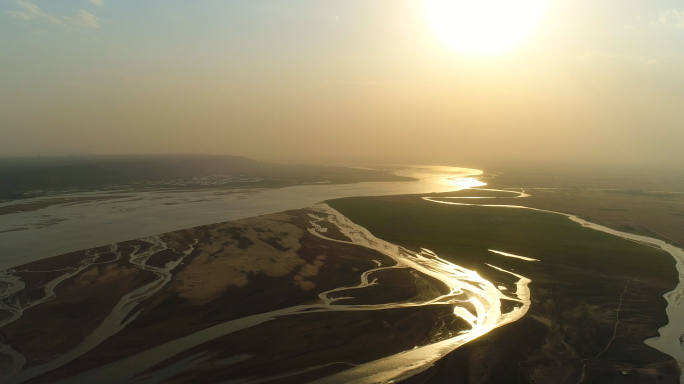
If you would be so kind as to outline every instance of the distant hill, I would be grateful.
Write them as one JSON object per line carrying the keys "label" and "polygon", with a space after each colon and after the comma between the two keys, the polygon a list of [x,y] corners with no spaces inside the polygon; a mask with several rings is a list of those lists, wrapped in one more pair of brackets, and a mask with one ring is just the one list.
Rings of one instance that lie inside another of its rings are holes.
{"label": "distant hill", "polygon": [[158,156],[84,157],[20,158],[0,159],[0,197],[5,199],[27,197],[35,195],[37,191],[57,191],[72,189],[95,189],[111,186],[139,185],[152,182],[158,186],[165,181],[176,180],[188,180],[213,176],[240,176],[250,178],[269,184],[289,185],[326,182],[333,183],[349,183],[373,181],[409,181],[414,179],[395,175],[385,171],[377,171],[335,166],[266,163],[239,156],[183,155]]}

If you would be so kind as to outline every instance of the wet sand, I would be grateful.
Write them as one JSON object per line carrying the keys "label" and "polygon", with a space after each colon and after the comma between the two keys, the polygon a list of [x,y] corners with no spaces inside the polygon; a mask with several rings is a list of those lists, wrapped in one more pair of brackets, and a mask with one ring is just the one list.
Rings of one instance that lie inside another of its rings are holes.
{"label": "wet sand", "polygon": [[[287,382],[319,379],[403,352],[466,337],[477,325],[484,333],[506,316],[521,309],[521,303],[507,303],[503,309],[498,308],[498,295],[492,303],[471,301],[478,297],[448,286],[429,270],[420,270],[400,262],[392,252],[357,245],[350,240],[359,230],[327,219],[328,211],[319,209],[299,210],[198,227],[58,256],[4,271],[4,283],[21,283],[16,294],[3,298],[2,312],[5,316],[0,332],[3,349],[0,371],[8,383],[101,382],[170,382],[187,381],[220,382],[242,378],[249,381]],[[501,277],[508,280],[514,295],[516,280],[502,271]],[[437,255],[426,253],[415,260],[429,263]],[[483,310],[502,315],[487,319]],[[122,377],[114,378],[108,370],[115,370]]]}

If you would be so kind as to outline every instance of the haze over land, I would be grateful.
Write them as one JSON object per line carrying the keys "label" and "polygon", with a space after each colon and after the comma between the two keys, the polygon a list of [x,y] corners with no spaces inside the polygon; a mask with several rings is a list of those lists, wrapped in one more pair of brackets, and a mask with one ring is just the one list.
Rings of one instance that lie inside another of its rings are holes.
{"label": "haze over land", "polygon": [[0,2],[0,156],[197,153],[242,155],[261,160],[335,162],[438,163],[477,167],[489,162],[519,161],[594,164],[643,164],[654,167],[684,163],[684,130],[679,109],[684,103],[684,13],[681,1],[550,1],[538,30],[520,47],[494,56],[478,57],[456,53],[435,37],[426,21],[422,1],[388,0],[182,2],[178,1],[122,2],[103,0],[33,1]]}
{"label": "haze over land", "polygon": [[245,383],[560,384],[597,383],[684,384],[684,114],[684,0],[145,0],[0,0],[0,384],[124,384]]}

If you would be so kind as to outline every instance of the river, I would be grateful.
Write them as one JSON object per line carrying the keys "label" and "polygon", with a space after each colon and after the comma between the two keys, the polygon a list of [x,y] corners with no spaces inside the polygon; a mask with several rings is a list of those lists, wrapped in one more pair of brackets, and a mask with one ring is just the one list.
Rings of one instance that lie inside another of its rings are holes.
{"label": "river", "polygon": [[[63,253],[142,237],[156,246],[144,252],[132,254],[131,261],[137,268],[153,272],[159,278],[122,298],[105,321],[75,349],[45,364],[22,370],[26,359],[8,345],[0,344],[0,354],[9,356],[13,363],[4,373],[12,382],[19,383],[61,366],[83,355],[135,319],[129,316],[138,303],[154,294],[169,281],[173,269],[182,259],[163,268],[155,268],[145,264],[150,255],[167,247],[154,235],[184,228],[312,206],[322,214],[310,223],[313,229],[323,219],[334,225],[356,245],[376,250],[395,260],[396,266],[382,266],[362,274],[358,289],[371,286],[370,277],[374,272],[389,268],[410,268],[439,280],[449,288],[450,294],[434,297],[427,301],[400,304],[394,303],[371,306],[338,304],[328,296],[337,290],[321,293],[319,304],[298,306],[220,324],[68,380],[69,383],[92,382],[110,383],[125,382],[154,365],[209,340],[281,317],[316,311],[326,312],[394,308],[402,306],[454,305],[454,314],[471,324],[471,330],[438,342],[351,368],[320,380],[321,383],[371,383],[402,379],[420,372],[457,347],[498,327],[516,320],[525,314],[530,304],[528,278],[488,265],[504,273],[510,273],[518,279],[517,290],[504,292],[478,274],[442,259],[428,249],[414,252],[376,238],[363,228],[351,222],[320,201],[339,197],[444,192],[484,185],[475,179],[481,172],[477,170],[449,167],[412,166],[395,173],[418,178],[416,182],[386,182],[339,185],[307,185],[275,189],[207,190],[198,191],[96,192],[71,194],[65,197],[108,196],[112,199],[49,206],[40,210],[3,215],[0,231],[0,279],[6,286],[0,297],[4,310],[10,313],[10,322],[18,320],[24,311],[51,298],[58,283],[93,265],[98,256],[94,254],[82,261],[82,267],[68,272],[45,287],[45,296],[33,302],[20,304],[10,300],[24,285],[7,268]],[[617,231],[588,222],[571,215],[565,215],[575,222],[590,228],[657,247],[671,254],[677,261],[681,285],[667,295],[670,324],[660,330],[660,338],[646,340],[648,344],[672,356],[682,365],[684,355],[677,336],[683,334],[684,320],[682,306],[684,271],[684,251],[658,240]],[[184,366],[182,362],[140,382],[160,382]],[[502,313],[501,300],[512,300],[519,304],[513,311]],[[456,303],[466,300],[474,312]],[[491,251],[532,262],[537,260]],[[457,204],[461,203],[430,200],[437,203]],[[310,228],[312,234],[325,237]],[[116,255],[117,249],[108,249]],[[521,192],[518,197],[529,196]],[[48,198],[34,199],[39,202]]]}
{"label": "river", "polygon": [[312,206],[324,200],[354,196],[371,196],[452,191],[483,184],[472,177],[482,174],[480,170],[452,167],[428,166],[408,166],[395,174],[420,179],[412,182],[370,182],[332,185],[318,184],[268,189],[234,189],[220,188],[195,191],[173,190],[149,191],[136,191],[126,190],[65,194],[0,204],[0,208],[16,204],[40,203],[55,198],[82,198],[105,197],[111,199],[58,204],[33,211],[0,215],[0,270],[68,252],[144,237],[186,228]]}

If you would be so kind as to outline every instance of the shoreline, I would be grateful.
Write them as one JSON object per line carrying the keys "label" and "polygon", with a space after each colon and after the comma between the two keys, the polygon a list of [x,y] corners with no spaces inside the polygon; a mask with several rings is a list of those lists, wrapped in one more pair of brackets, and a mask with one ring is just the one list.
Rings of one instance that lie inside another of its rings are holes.
{"label": "shoreline", "polygon": [[[418,182],[365,182],[354,184],[303,185],[272,189],[247,189],[220,191],[206,190],[188,193],[140,192],[131,197],[112,200],[86,202],[66,207],[54,206],[38,211],[4,215],[0,231],[16,230],[12,232],[0,233],[0,270],[10,268],[39,259],[113,243],[189,228],[312,206],[324,200],[359,195],[374,196],[408,192],[444,191],[468,187],[473,183],[467,180],[448,181],[449,176],[464,179],[480,175],[482,171],[455,167],[414,166],[406,170],[397,172],[399,176],[420,178]],[[15,231],[19,228],[29,228],[25,230]]]}
{"label": "shoreline", "polygon": [[[388,238],[389,242],[384,240],[379,239],[384,237],[379,234],[376,237],[370,232],[359,224],[355,224],[344,215],[335,209],[325,204],[322,204],[315,207],[286,212],[280,214],[291,215],[295,215],[291,217],[299,217],[298,221],[299,229],[294,232],[297,232],[306,227],[306,231],[302,232],[302,236],[308,236],[306,242],[299,245],[303,247],[308,242],[313,242],[310,244],[320,244],[321,249],[330,248],[327,246],[323,246],[326,242],[343,245],[346,247],[352,245],[357,246],[361,245],[363,247],[393,259],[391,255],[396,254],[398,255],[403,254],[402,262],[395,258],[397,264],[393,266],[384,261],[372,258],[365,261],[366,269],[362,270],[352,268],[350,271],[352,275],[361,280],[361,284],[356,287],[343,286],[320,293],[316,296],[310,296],[307,292],[311,289],[317,289],[318,284],[323,284],[323,280],[315,280],[323,276],[323,268],[327,268],[328,263],[338,259],[332,259],[312,254],[308,254],[305,264],[292,264],[287,275],[291,277],[293,273],[301,268],[300,272],[294,275],[294,281],[288,285],[297,289],[294,290],[301,290],[305,297],[310,297],[309,304],[299,307],[295,306],[288,309],[284,309],[268,312],[263,312],[259,315],[256,315],[259,319],[264,318],[255,324],[249,325],[249,321],[245,320],[245,325],[234,329],[229,326],[229,333],[220,332],[218,337],[214,331],[210,331],[210,329],[218,329],[218,324],[212,327],[206,328],[207,324],[195,329],[205,329],[197,331],[197,335],[193,334],[185,335],[186,339],[178,338],[174,339],[177,345],[183,345],[182,351],[171,349],[162,345],[146,350],[146,354],[148,350],[152,355],[156,355],[164,357],[154,363],[150,363],[151,360],[147,359],[144,354],[135,358],[139,361],[148,361],[136,371],[141,375],[149,375],[155,372],[174,372],[182,367],[192,370],[192,365],[187,365],[191,361],[196,361],[196,364],[204,365],[206,361],[220,361],[227,358],[230,360],[230,356],[225,355],[225,350],[220,360],[218,355],[196,355],[202,350],[197,350],[203,344],[215,339],[240,337],[246,332],[249,334],[256,332],[256,328],[263,328],[268,329],[271,320],[276,316],[287,315],[283,318],[291,317],[287,314],[301,312],[300,315],[307,316],[313,315],[320,312],[324,314],[334,308],[337,311],[350,311],[354,305],[368,306],[367,309],[373,311],[383,310],[379,307],[375,308],[372,305],[364,304],[364,300],[369,300],[376,295],[387,300],[389,291],[385,292],[387,288],[383,289],[381,284],[378,291],[375,287],[375,280],[380,279],[380,281],[407,281],[407,278],[411,279],[416,278],[415,283],[421,285],[418,282],[423,281],[430,285],[430,278],[439,281],[450,273],[462,274],[465,273],[461,278],[472,281],[481,278],[479,273],[472,271],[475,275],[468,275],[466,268],[469,264],[465,263],[466,267],[459,267],[449,262],[449,253],[447,252],[448,257],[444,259],[439,257],[433,252],[422,247],[426,246],[432,248],[431,243],[425,239],[421,242],[421,249],[415,249],[411,247],[407,247],[400,242],[396,242],[393,238]],[[464,324],[470,327],[471,331],[463,335],[442,340],[436,339],[431,345],[423,346],[415,350],[410,351],[406,350],[402,353],[384,357],[376,358],[369,361],[359,363],[355,363],[343,370],[342,366],[335,365],[336,363],[332,365],[326,363],[317,368],[308,367],[303,365],[301,375],[315,379],[317,375],[324,371],[328,373],[325,378],[321,378],[318,382],[327,383],[348,382],[358,380],[361,382],[371,382],[374,380],[387,380],[391,379],[404,380],[408,380],[405,382],[413,382],[413,380],[419,380],[427,375],[434,375],[435,367],[445,363],[445,359],[449,359],[449,356],[462,348],[479,343],[483,340],[488,340],[496,335],[502,334],[499,332],[491,332],[501,326],[515,321],[519,319],[524,319],[523,323],[527,324],[531,318],[544,323],[549,320],[539,317],[537,313],[528,314],[528,309],[531,304],[529,300],[538,300],[534,295],[530,298],[528,283],[536,284],[536,274],[529,275],[530,279],[523,277],[529,274],[525,272],[518,272],[516,267],[514,272],[510,272],[514,269],[509,266],[516,265],[523,262],[528,263],[531,261],[540,262],[543,266],[548,262],[543,258],[538,259],[536,255],[530,254],[536,258],[527,257],[526,253],[512,248],[511,253],[500,251],[492,251],[492,248],[487,248],[486,251],[489,252],[491,260],[499,260],[497,261],[491,261],[494,265],[482,262],[482,267],[487,266],[492,268],[485,273],[482,284],[490,284],[489,300],[494,299],[493,292],[500,292],[496,295],[503,295],[498,299],[511,301],[510,297],[512,293],[513,288],[518,299],[512,301],[519,303],[512,306],[505,306],[502,304],[497,304],[501,308],[507,307],[508,313],[518,313],[513,316],[513,320],[505,320],[505,316],[502,318],[494,312],[490,315],[482,315],[479,305],[470,304],[466,305],[466,309],[455,307],[454,311],[455,318],[460,319],[461,322],[465,321],[461,326]],[[183,275],[184,277],[179,279],[179,274],[192,265],[196,264],[196,260],[200,256],[199,252],[203,249],[208,250],[207,245],[202,242],[207,240],[208,233],[213,233],[213,238],[220,235],[216,232],[216,228],[226,228],[227,232],[219,236],[223,236],[227,239],[230,238],[234,243],[236,248],[232,248],[236,252],[240,253],[241,248],[244,252],[255,244],[256,239],[263,239],[257,241],[264,241],[266,245],[275,249],[279,252],[286,254],[296,244],[291,242],[292,240],[287,240],[289,235],[271,238],[261,238],[258,231],[250,235],[245,235],[245,231],[253,225],[259,226],[260,220],[274,220],[277,222],[283,219],[265,219],[268,217],[279,217],[277,213],[269,215],[253,217],[248,219],[237,220],[236,222],[245,222],[244,227],[237,232],[231,226],[233,222],[225,222],[200,226],[157,236],[164,245],[152,250],[149,256],[144,256],[138,269],[144,271],[148,269],[153,272],[160,268],[168,268],[169,274],[165,279],[166,282],[160,283],[155,282],[161,280],[149,280],[147,277],[142,280],[138,279],[136,284],[144,284],[139,287],[143,287],[152,284],[160,289],[152,290],[149,296],[141,299],[128,310],[132,310],[141,303],[143,307],[138,312],[122,313],[118,320],[113,320],[114,323],[123,324],[120,329],[112,334],[113,337],[120,332],[127,333],[126,325],[130,322],[137,322],[139,316],[147,317],[149,311],[145,308],[149,305],[158,306],[167,302],[170,297],[176,296],[180,298],[188,299],[191,306],[198,306],[202,307],[207,303],[213,302],[219,298],[224,296],[225,290],[219,292],[218,296],[210,292],[199,296],[194,293],[195,287],[190,291],[177,290],[185,283],[180,283],[188,277],[197,278],[211,271],[211,269],[207,269],[199,274],[191,275]],[[107,267],[107,271],[111,270],[117,273],[127,273],[127,263],[124,259],[127,257],[132,260],[139,253],[138,249],[142,249],[141,254],[149,251],[143,250],[154,248],[154,240],[151,246],[140,244],[136,245],[135,241],[149,242],[144,238],[137,240],[119,243],[124,247],[130,246],[137,247],[135,251],[124,251],[124,253],[116,248],[104,249],[98,251],[91,257],[94,254],[87,252],[83,253],[83,256],[87,256],[92,258],[91,263],[81,264],[76,270],[68,273],[65,278],[54,284],[58,298],[62,297],[62,293],[64,284],[80,284],[79,281],[84,281],[84,278],[89,272],[92,276],[93,270],[93,266],[98,264],[107,265],[120,265],[113,269]],[[515,208],[526,208],[530,210],[545,213],[559,214],[565,216],[581,226],[583,228],[587,228],[625,239],[630,238],[615,234],[621,232],[580,219],[573,215],[557,212],[521,206],[503,205],[484,205],[486,207]],[[81,363],[69,365],[71,361],[77,362],[83,360],[77,355],[75,359],[69,360],[62,364],[71,367],[59,375],[63,375],[72,370],[72,377],[74,372],[80,372],[87,375],[82,377],[83,382],[90,382],[94,379],[88,373],[93,373],[92,367],[88,369]],[[672,312],[673,304],[670,300],[674,300],[677,292],[681,291],[683,271],[682,270],[682,259],[678,259],[675,255],[668,251],[675,259],[678,272],[679,284],[675,290],[667,293],[664,297],[669,301],[666,310],[668,315]],[[442,201],[430,200],[433,199],[455,199],[459,198],[468,199],[478,198],[477,197],[467,196],[424,197],[418,199],[430,203],[439,203],[449,205],[479,207],[483,205],[476,204],[468,204]],[[433,296],[432,301],[428,301],[423,305],[436,306],[453,305],[454,301],[445,301],[445,297],[444,293],[438,294],[434,296],[441,289],[431,288],[423,292],[423,294],[428,293]],[[110,372],[105,376],[112,377],[112,372],[118,372],[123,370],[115,368],[120,364],[125,364],[130,365],[130,362],[126,363],[127,359],[117,361],[112,365],[106,365],[107,369],[96,374],[101,375]],[[417,195],[406,194],[399,196],[387,196],[375,198],[378,201],[397,201],[410,200]],[[390,273],[394,270],[399,271],[410,266],[410,270],[421,271],[426,277],[413,276]],[[333,303],[336,301],[343,300],[348,300],[349,292],[362,294],[356,299],[360,300],[358,304],[346,305],[343,303]],[[99,341],[94,340],[95,346],[93,351],[97,351],[98,354],[102,354],[106,350],[98,347],[100,344],[107,345],[115,345],[106,340],[111,336],[106,336]],[[631,240],[635,240],[642,244],[651,243],[659,240],[632,234],[626,234],[632,237]],[[624,286],[624,291],[620,296],[618,310],[617,309],[618,317],[621,310],[623,300],[623,296],[627,291],[630,284],[629,282]],[[429,262],[429,265],[437,269],[433,271],[426,269],[420,264],[412,264],[413,259],[423,262]],[[405,305],[398,302],[390,305],[396,309],[403,308],[407,309],[416,307],[416,305]],[[95,269],[94,275],[93,279],[99,279],[98,275],[104,277],[106,271],[101,267]],[[607,350],[615,338],[618,328],[619,316],[617,321],[614,326],[613,336],[605,350]],[[661,328],[662,333],[673,332],[678,332],[671,329],[672,321],[670,321],[668,325]],[[273,272],[265,272],[267,276],[263,280],[264,287],[270,287],[268,281],[277,281],[275,280],[268,280]],[[48,260],[56,260],[56,258],[51,258],[32,262],[36,265],[50,263]],[[516,284],[513,280],[504,282],[505,279],[502,274],[509,274],[509,278],[517,277],[518,281]],[[36,371],[32,368],[29,370],[39,372],[35,374],[23,375],[26,379],[33,376],[39,377],[41,373],[46,371]],[[2,350],[5,355],[11,354],[17,351],[8,350],[4,344]],[[267,224],[271,226],[266,232],[272,233],[276,233],[275,224]],[[457,291],[461,291],[465,286],[458,288],[454,288],[458,286],[452,286],[451,289],[452,294]],[[661,249],[663,245],[672,247],[676,250],[681,250],[662,241],[663,244],[657,244]],[[130,305],[124,301],[119,303],[118,307],[124,308]],[[209,338],[197,336],[203,332],[214,336]],[[498,284],[491,285],[491,276],[499,276],[495,278]],[[518,194],[516,198],[528,196],[523,192],[512,192]],[[73,252],[72,258],[78,262],[78,252]],[[237,318],[224,324],[229,324],[232,322],[243,324]],[[501,196],[490,196],[489,199],[510,198]],[[235,283],[238,289],[244,289],[241,282]],[[10,282],[12,276],[3,276],[6,282]],[[170,359],[178,361],[169,365],[165,361]],[[182,302],[175,298],[172,305],[177,305]],[[51,294],[45,289],[45,297],[51,297],[54,293]],[[206,275],[209,282],[217,280],[208,275]],[[56,303],[54,301],[51,305],[62,305],[59,298]],[[156,323],[150,319],[146,321],[149,326]],[[317,305],[311,305],[316,301],[320,303],[324,303],[324,306]],[[373,198],[350,198],[353,200],[373,199]],[[183,261],[184,257],[180,253],[184,253],[188,258],[187,262]],[[408,364],[409,360],[412,362],[409,369],[403,368]],[[667,338],[661,334],[660,339],[655,341],[662,341]],[[538,308],[540,304],[533,302],[532,307]],[[254,277],[250,277],[248,280],[262,281]],[[497,305],[491,306],[485,305],[481,308],[493,308]],[[21,354],[13,356],[15,360],[21,358]],[[472,189],[464,193],[458,193],[454,192],[451,194],[468,194]],[[494,247],[493,249],[502,249],[508,251],[510,250],[506,248]],[[160,365],[151,372],[152,365]],[[470,263],[472,260],[467,258],[462,261]],[[194,343],[187,344],[190,339],[195,339]],[[185,296],[184,292],[190,292],[191,296]],[[136,294],[128,293],[128,296],[140,296]],[[480,329],[481,324],[488,324],[484,328]],[[680,366],[679,371],[681,375],[681,361],[678,359]],[[179,359],[190,359],[182,363]],[[130,292],[136,292],[141,289],[146,290],[142,288],[136,288],[138,289]],[[482,294],[476,294],[475,297],[483,297]],[[196,235],[193,233],[206,233],[203,235]],[[22,271],[23,275],[32,271]],[[437,253],[441,255],[443,252],[438,250]],[[308,219],[302,221],[307,214]],[[388,274],[380,273],[381,271],[386,271]],[[582,359],[583,365],[585,360],[592,360],[590,359]],[[416,365],[416,359],[421,362]],[[337,199],[336,202],[340,201],[346,199]],[[11,295],[15,295],[18,291],[14,293],[10,292]],[[486,190],[492,192],[496,192],[496,190]],[[382,371],[378,371],[378,367],[381,367]],[[71,382],[72,378],[64,382]],[[176,270],[177,265],[181,270]],[[81,366],[73,371],[76,366]],[[61,255],[62,259],[64,259],[65,255]],[[234,289],[229,292],[237,292]],[[365,292],[371,295],[367,297]],[[498,319],[504,319],[501,323]],[[318,342],[324,343],[324,339]],[[212,348],[220,348],[222,347],[216,346]],[[160,355],[160,351],[166,351]],[[639,282],[640,286],[645,283]],[[510,194],[511,191],[504,191]],[[257,273],[264,273],[265,270]],[[314,290],[311,293],[319,292]],[[385,319],[383,324],[388,322]],[[164,236],[164,241],[160,239]],[[361,244],[356,242],[361,240]],[[139,277],[144,277],[138,273]],[[406,289],[405,284],[402,289]],[[159,299],[154,299],[160,295]],[[602,352],[596,356],[601,356]],[[504,259],[513,259],[509,260],[504,261]],[[333,273],[329,270],[328,274]],[[317,215],[323,215],[318,218]],[[522,254],[526,256],[517,256]],[[252,275],[243,275],[247,277]],[[524,293],[527,288],[527,294]],[[631,318],[626,321],[632,321]],[[20,364],[26,364],[26,361]],[[500,267],[494,266],[499,264]],[[472,287],[465,290],[473,289]],[[73,289],[69,288],[68,292]],[[420,322],[415,325],[419,326]],[[389,329],[385,326],[386,331]],[[102,381],[99,377],[97,380]],[[308,231],[308,235],[304,232]],[[299,249],[295,252],[299,253]],[[259,308],[258,304],[255,308]],[[515,327],[520,327],[520,324]],[[375,289],[377,292],[373,293]],[[390,330],[392,328],[390,323]],[[257,327],[254,329],[250,328]]]}

